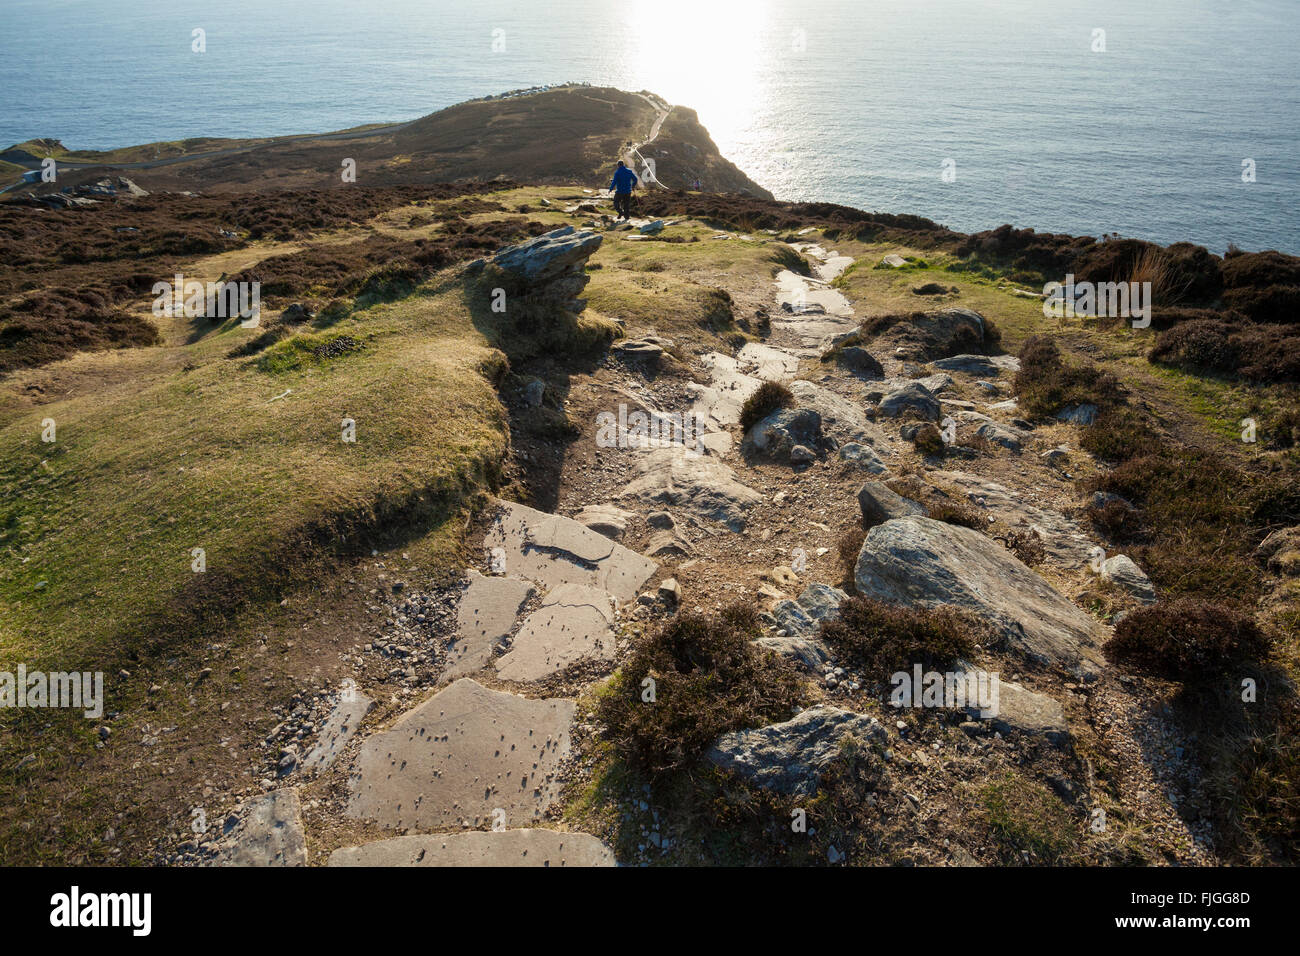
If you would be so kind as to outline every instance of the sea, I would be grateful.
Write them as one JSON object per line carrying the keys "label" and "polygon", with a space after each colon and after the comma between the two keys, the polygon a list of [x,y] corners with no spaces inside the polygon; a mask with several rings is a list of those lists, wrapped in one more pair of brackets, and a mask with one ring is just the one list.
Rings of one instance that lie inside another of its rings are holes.
{"label": "sea", "polygon": [[781,199],[834,201],[868,210],[922,215],[967,233],[1010,223],[1045,231],[1200,243],[1221,254],[1227,246],[1300,252],[1300,0],[225,0],[0,0],[0,147],[37,137],[58,138],[71,149],[98,149],[199,136],[247,137],[334,130],[371,122],[405,121],[468,99],[526,87],[579,81],[650,92],[696,110],[723,154]]}

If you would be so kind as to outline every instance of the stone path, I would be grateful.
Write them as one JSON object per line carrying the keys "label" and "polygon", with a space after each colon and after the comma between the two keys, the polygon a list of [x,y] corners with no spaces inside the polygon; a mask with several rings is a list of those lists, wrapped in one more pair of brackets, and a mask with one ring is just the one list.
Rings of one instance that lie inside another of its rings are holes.
{"label": "stone path", "polygon": [[[607,674],[617,662],[620,617],[659,569],[658,562],[621,544],[634,521],[658,529],[642,548],[667,560],[686,560],[693,550],[665,508],[739,542],[755,509],[767,502],[735,442],[742,404],[765,381],[789,381],[803,413],[812,415],[825,441],[818,454],[834,450],[843,467],[883,481],[901,456],[903,425],[915,415],[938,422],[947,411],[966,425],[1003,427],[1020,443],[1031,437],[1004,419],[1016,413],[1014,400],[978,403],[943,397],[965,376],[991,381],[1010,379],[1015,359],[969,354],[935,360],[931,376],[908,375],[910,359],[953,329],[982,328],[982,319],[955,309],[899,332],[900,354],[884,356],[889,372],[861,377],[816,361],[837,339],[859,327],[851,304],[831,284],[853,261],[811,241],[792,245],[812,261],[812,277],[784,270],[775,279],[771,337],[746,344],[733,356],[713,351],[698,358],[709,380],[686,388],[705,433],[700,446],[655,442],[641,448],[611,501],[587,501],[575,519],[501,501],[482,541],[485,566],[468,569],[438,691],[383,728],[362,727],[373,703],[361,693],[339,700],[301,770],[320,773],[349,752],[346,816],[392,832],[392,837],[332,851],[330,866],[612,866],[613,852],[592,835],[546,829],[570,752],[575,700],[545,696],[540,683],[586,663]],[[1105,665],[1098,650],[1107,630],[999,544],[980,532],[930,519],[920,506],[870,482],[864,509],[899,499],[902,507],[876,517],[856,563],[857,592],[905,606],[957,605],[990,622],[1010,654],[1030,666],[1062,667],[1083,681],[1094,681]],[[883,745],[891,732],[875,719],[834,706],[821,706],[769,727],[727,735],[708,754],[716,765],[785,794],[809,796],[847,736]],[[1096,545],[1076,522],[1010,488],[967,471],[936,472],[936,485],[1009,525],[1038,531],[1052,567],[1075,571],[1092,557]],[[287,787],[256,800],[226,837],[216,862],[225,865],[299,865],[308,862],[297,792]],[[759,642],[794,659],[829,687],[850,678],[832,668],[815,627],[837,612],[845,592],[813,581],[793,601],[771,588],[773,630]],[[997,711],[971,715],[1000,733],[1037,737],[1068,748],[1071,736],[1064,707],[1053,697],[1007,679]],[[1112,558],[1110,576],[1145,600],[1140,570]],[[868,415],[867,389],[879,387],[879,416]],[[566,247],[592,243],[581,233],[557,237]],[[663,584],[676,607],[681,589],[675,579]],[[549,268],[573,268],[561,249]]]}

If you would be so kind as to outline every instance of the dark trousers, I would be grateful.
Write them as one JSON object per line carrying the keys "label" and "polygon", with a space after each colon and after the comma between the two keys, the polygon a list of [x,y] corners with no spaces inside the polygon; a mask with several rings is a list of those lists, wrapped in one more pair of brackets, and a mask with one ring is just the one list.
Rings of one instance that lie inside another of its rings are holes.
{"label": "dark trousers", "polygon": [[617,215],[626,218],[630,218],[631,212],[631,192],[624,193],[615,193],[614,198],[614,207]]}

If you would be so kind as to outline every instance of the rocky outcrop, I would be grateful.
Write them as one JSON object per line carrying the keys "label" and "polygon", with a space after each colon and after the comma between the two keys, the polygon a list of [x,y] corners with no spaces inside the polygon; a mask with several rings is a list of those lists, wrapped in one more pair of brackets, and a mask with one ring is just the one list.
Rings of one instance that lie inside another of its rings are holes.
{"label": "rocky outcrop", "polygon": [[742,444],[742,455],[763,454],[777,461],[794,463],[796,459],[795,449],[800,447],[815,450],[823,442],[821,417],[815,410],[802,408],[797,409],[780,408],[773,412],[751,427]]}
{"label": "rocky outcrop", "polygon": [[565,226],[527,241],[503,249],[490,258],[490,263],[522,282],[532,303],[550,304],[568,313],[579,313],[585,308],[586,302],[577,297],[589,280],[585,270],[585,262],[603,243],[603,234],[588,230],[577,230],[571,226]]}
{"label": "rocky outcrop", "polygon": [[918,382],[912,382],[888,393],[881,399],[878,410],[881,415],[893,418],[911,418],[929,421],[938,421],[941,413],[941,406],[939,401],[928,388]]}
{"label": "rocky outcrop", "polygon": [[873,718],[827,705],[806,710],[791,720],[757,729],[734,732],[722,736],[706,754],[710,762],[755,784],[787,795],[810,796],[816,793],[820,776],[841,752],[841,746],[847,737],[853,736],[865,744],[874,743],[883,746],[889,735],[880,723]]}
{"label": "rocky outcrop", "polygon": [[637,477],[624,488],[621,497],[638,499],[648,504],[673,507],[726,525],[734,531],[743,530],[746,520],[744,512],[763,501],[762,496],[738,481],[732,468],[713,458],[696,456],[678,447],[653,449],[638,457],[636,468]]}
{"label": "rocky outcrop", "polygon": [[1104,628],[1001,546],[978,531],[922,517],[893,519],[871,529],[864,540],[855,569],[855,585],[860,596],[908,606],[932,607],[950,605],[971,611],[990,625],[1011,652],[1032,663],[1060,667],[1081,677],[1096,677],[1101,664],[1100,645],[1104,636]]}

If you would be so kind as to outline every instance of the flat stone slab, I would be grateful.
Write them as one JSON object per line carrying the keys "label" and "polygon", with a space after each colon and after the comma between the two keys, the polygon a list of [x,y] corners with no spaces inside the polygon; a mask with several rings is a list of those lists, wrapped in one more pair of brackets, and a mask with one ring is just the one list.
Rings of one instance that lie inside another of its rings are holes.
{"label": "flat stone slab", "polygon": [[377,821],[383,827],[427,829],[492,825],[494,809],[504,810],[506,826],[537,822],[558,796],[557,768],[568,754],[575,702],[559,699],[534,700],[486,688],[464,677],[402,716],[388,731],[371,736],[362,744],[349,785],[348,816]]}
{"label": "flat stone slab", "polygon": [[707,519],[722,522],[735,531],[742,530],[746,521],[745,512],[764,500],[762,496],[738,481],[734,471],[716,458],[692,455],[680,448],[651,449],[638,457],[635,478],[622,491],[620,497],[637,499],[646,504],[661,507],[670,506],[677,510],[690,512]]}
{"label": "flat stone slab", "polygon": [[562,585],[547,594],[541,607],[526,619],[514,639],[511,651],[496,660],[497,675],[504,680],[526,681],[537,680],[558,672],[582,659],[612,660],[616,649],[612,631],[615,601],[609,593],[601,589],[571,583]]}
{"label": "flat stone slab", "polygon": [[852,734],[864,743],[885,743],[889,734],[876,719],[834,707],[825,706],[806,709],[790,721],[722,735],[707,753],[707,759],[721,769],[740,775],[755,784],[788,795],[811,796],[817,792],[819,776],[840,754],[843,739]]}
{"label": "flat stone slab", "polygon": [[296,789],[288,788],[271,792],[250,802],[245,817],[221,842],[221,848],[211,865],[241,867],[282,866],[306,866],[307,854],[302,822],[300,800]]}
{"label": "flat stone slab", "polygon": [[604,867],[616,865],[613,850],[592,835],[536,828],[495,831],[470,831],[457,833],[403,836],[353,847],[340,848],[331,854],[327,865],[333,867],[449,867],[472,866],[495,867]]}
{"label": "flat stone slab", "polygon": [[[620,603],[633,599],[642,585],[657,569],[655,562],[616,543],[570,518],[538,511],[519,504],[502,502],[503,512],[485,534],[484,545],[488,550],[502,549],[505,574],[537,581],[547,591],[566,583],[583,584],[609,591]],[[684,454],[680,448],[660,450]]]}
{"label": "flat stone slab", "polygon": [[448,649],[448,661],[441,677],[452,679],[477,672],[494,658],[497,646],[512,632],[521,608],[536,592],[531,582],[512,577],[487,577],[472,569],[469,573],[469,588],[462,594],[458,609],[457,632]]}
{"label": "flat stone slab", "polygon": [[374,701],[359,690],[354,688],[341,694],[320,732],[317,743],[300,764],[303,770],[316,771],[324,769],[332,764],[356,733],[362,720],[374,706]]}
{"label": "flat stone slab", "polygon": [[860,596],[913,607],[952,605],[972,612],[990,624],[1002,636],[1009,650],[1037,664],[1059,666],[1083,678],[1097,676],[1102,662],[1100,648],[1106,629],[1000,545],[980,532],[924,517],[903,517],[876,526],[867,533],[855,568],[855,582]]}

